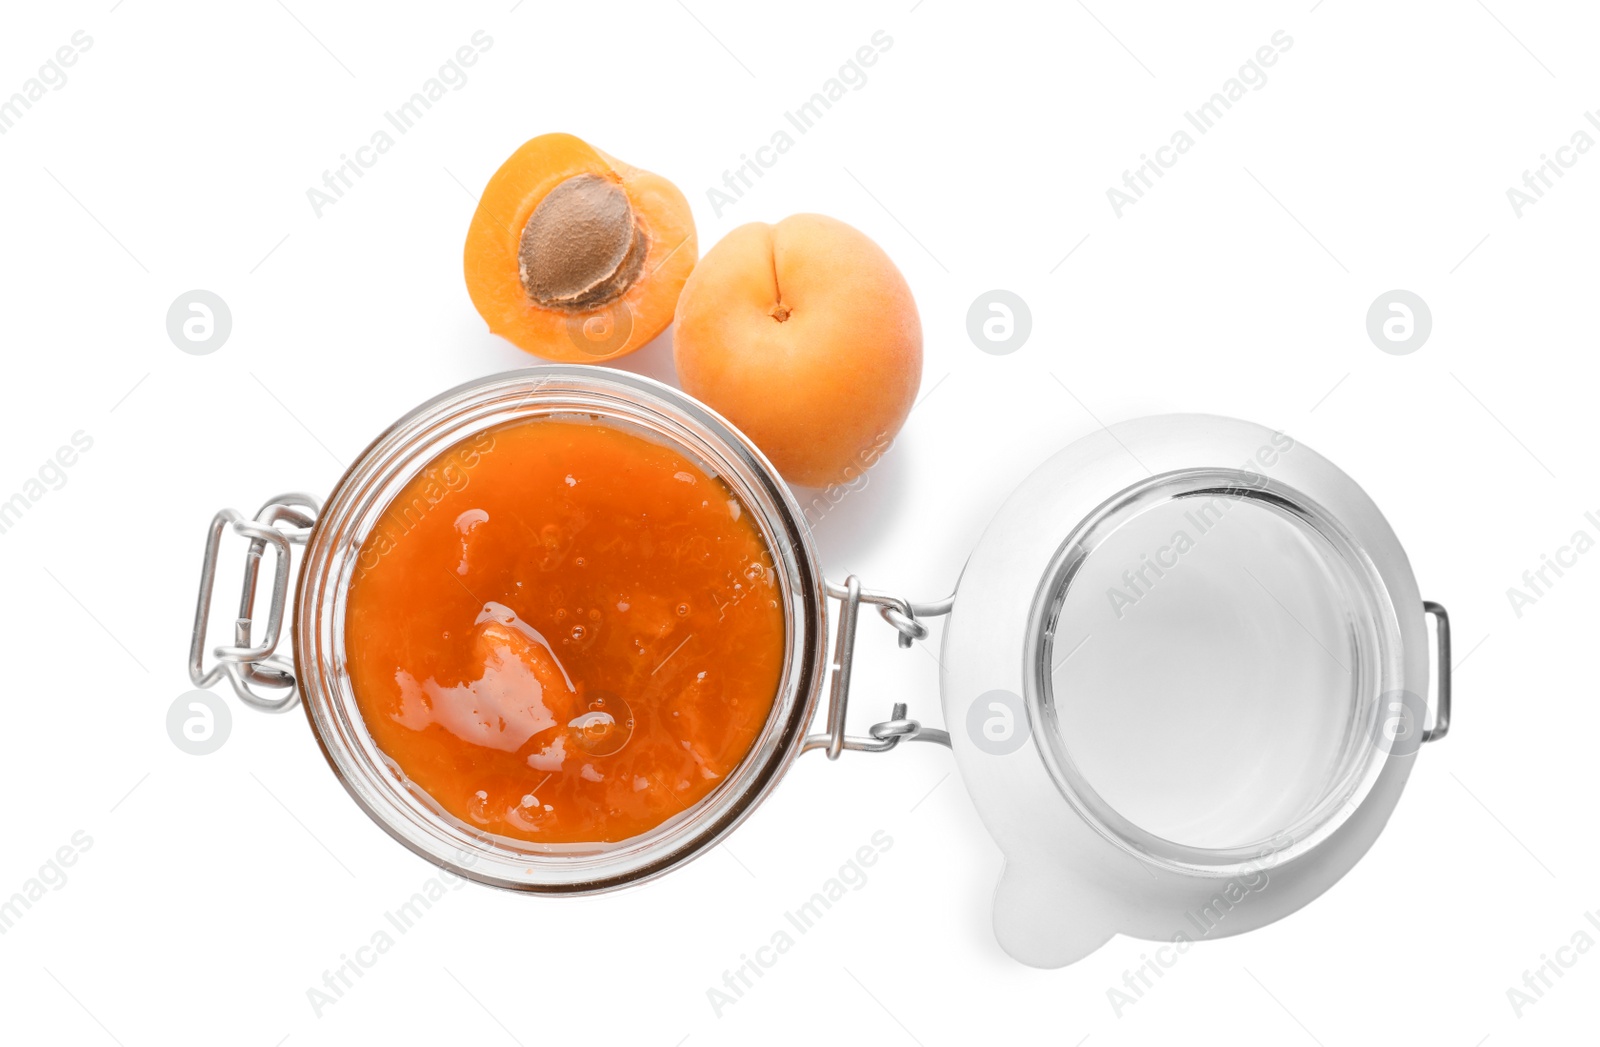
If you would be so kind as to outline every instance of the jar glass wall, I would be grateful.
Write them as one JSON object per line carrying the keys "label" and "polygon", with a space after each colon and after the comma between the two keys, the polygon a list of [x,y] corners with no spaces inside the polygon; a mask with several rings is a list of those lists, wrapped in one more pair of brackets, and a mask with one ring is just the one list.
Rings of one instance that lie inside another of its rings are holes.
{"label": "jar glass wall", "polygon": [[[309,718],[329,763],[352,797],[392,836],[429,860],[475,880],[513,889],[550,893],[589,893],[641,882],[691,859],[717,843],[760,803],[799,751],[812,715],[825,661],[825,590],[800,512],[781,478],[745,438],[707,408],[665,386],[621,372],[553,365],[507,373],[458,387],[413,410],[371,444],[340,480],[309,538],[297,594],[294,636],[295,660]],[[448,814],[375,744],[362,716],[347,670],[344,629],[347,593],[365,541],[400,490],[436,457],[466,438],[507,423],[538,418],[575,420],[619,428],[670,447],[728,486],[755,522],[772,557],[785,618],[785,664],[767,721],[739,766],[700,801],[647,832],[614,843],[541,844],[489,834]]]}

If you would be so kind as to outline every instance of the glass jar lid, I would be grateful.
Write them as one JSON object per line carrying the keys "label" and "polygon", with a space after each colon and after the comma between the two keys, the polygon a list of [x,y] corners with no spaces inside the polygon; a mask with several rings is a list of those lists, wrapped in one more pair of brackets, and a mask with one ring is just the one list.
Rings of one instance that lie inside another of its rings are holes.
{"label": "glass jar lid", "polygon": [[1333,516],[1308,496],[1284,483],[1237,470],[1192,470],[1150,479],[1083,522],[1064,544],[1046,583],[1038,666],[1029,691],[1052,776],[1107,832],[1147,856],[1196,866],[1236,864],[1314,834],[1357,802],[1378,751],[1370,744],[1378,721],[1382,663],[1397,641],[1383,586]]}
{"label": "glass jar lid", "polygon": [[974,803],[1008,859],[996,907],[996,932],[1014,956],[1049,967],[1078,958],[1118,931],[1171,940],[1185,906],[1270,862],[1280,887],[1230,926],[1230,934],[1289,912],[1339,877],[1376,837],[1406,778],[1415,746],[1395,745],[1387,728],[1393,706],[1401,705],[1420,731],[1429,672],[1423,605],[1403,549],[1372,502],[1348,476],[1286,434],[1223,417],[1173,415],[1130,421],[1085,438],[1049,459],[1013,493],[979,542],[962,575],[944,640],[942,693],[955,751]]}

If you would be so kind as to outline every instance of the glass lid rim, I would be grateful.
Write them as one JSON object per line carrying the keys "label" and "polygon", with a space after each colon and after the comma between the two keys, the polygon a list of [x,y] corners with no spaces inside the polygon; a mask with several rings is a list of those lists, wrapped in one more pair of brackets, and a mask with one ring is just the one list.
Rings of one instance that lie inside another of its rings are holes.
{"label": "glass lid rim", "polygon": [[[1144,828],[1101,795],[1077,764],[1055,724],[1054,626],[1077,567],[1094,554],[1094,549],[1079,551],[1095,530],[1112,524],[1100,542],[1131,521],[1115,522],[1116,515],[1141,498],[1153,503],[1140,510],[1198,495],[1229,496],[1267,502],[1320,533],[1325,526],[1335,532],[1348,570],[1360,569],[1369,612],[1381,618],[1393,612],[1384,578],[1336,513],[1290,483],[1231,468],[1201,467],[1158,472],[1111,495],[1067,532],[1039,581],[1027,632],[1030,670],[1024,676],[1024,701],[1041,757],[1057,790],[1095,832],[1143,863],[1193,874],[1224,877],[1248,871],[1269,857],[1274,864],[1304,855],[1338,831],[1370,793],[1392,755],[1367,745],[1363,765],[1347,769],[1339,782],[1312,809],[1316,818],[1301,817],[1261,840],[1228,847],[1202,847],[1171,840]],[[1398,630],[1391,628],[1364,643],[1377,643],[1380,664],[1386,648],[1398,642]],[[1238,484],[1217,483],[1227,477],[1243,480]],[[1345,743],[1363,749],[1358,739]],[[1348,763],[1353,753],[1347,751],[1341,758]],[[1213,485],[1183,482],[1209,480]],[[1352,695],[1352,708],[1361,701]]]}

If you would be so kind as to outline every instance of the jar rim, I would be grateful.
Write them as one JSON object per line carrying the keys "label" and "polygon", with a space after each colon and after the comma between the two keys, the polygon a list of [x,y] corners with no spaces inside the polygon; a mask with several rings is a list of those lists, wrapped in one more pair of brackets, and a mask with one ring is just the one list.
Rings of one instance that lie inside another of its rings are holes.
{"label": "jar rim", "polygon": [[[642,375],[585,365],[551,364],[497,374],[458,385],[407,412],[367,446],[338,481],[309,537],[295,598],[294,660],[313,734],[339,781],[368,816],[403,845],[431,862],[475,881],[519,891],[570,894],[597,893],[646,881],[686,863],[717,844],[760,804],[800,752],[820,694],[826,659],[826,590],[809,530],[788,486],[753,443],[720,415],[680,391]],[[767,723],[735,770],[690,809],[637,836],[607,844],[542,844],[485,833],[446,813],[377,747],[361,715],[345,665],[344,616],[349,584],[364,541],[397,492],[442,452],[476,433],[517,420],[553,415],[615,422],[683,453],[730,486],[762,533],[780,585],[785,621],[785,664]]]}
{"label": "jar rim", "polygon": [[[1337,831],[1370,792],[1394,752],[1376,744],[1380,683],[1401,642],[1382,577],[1337,515],[1288,482],[1231,468],[1200,468],[1153,475],[1110,498],[1068,533],[1041,579],[1029,634],[1039,653],[1026,687],[1030,714],[1038,724],[1039,749],[1045,765],[1063,796],[1100,835],[1148,865],[1202,874],[1230,876],[1264,863],[1273,865],[1304,855]],[[1316,796],[1295,816],[1262,837],[1223,846],[1204,846],[1169,838],[1150,829],[1112,803],[1081,766],[1059,721],[1056,645],[1058,620],[1081,567],[1108,536],[1160,503],[1195,497],[1223,497],[1258,504],[1322,542],[1328,566],[1339,575],[1327,594],[1348,618],[1353,658],[1348,668],[1347,717],[1337,752]]]}

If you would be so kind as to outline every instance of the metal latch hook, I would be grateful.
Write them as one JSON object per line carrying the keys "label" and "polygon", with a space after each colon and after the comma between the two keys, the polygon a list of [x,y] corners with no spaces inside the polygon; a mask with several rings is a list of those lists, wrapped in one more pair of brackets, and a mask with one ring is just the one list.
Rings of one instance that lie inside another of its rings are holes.
{"label": "metal latch hook", "polygon": [[923,741],[951,747],[948,731],[923,726],[917,721],[906,717],[907,706],[903,703],[893,704],[890,719],[874,724],[866,737],[847,735],[846,725],[856,629],[861,603],[876,605],[882,617],[897,630],[899,646],[905,649],[928,635],[926,627],[918,618],[949,614],[954,597],[927,604],[918,604],[887,594],[863,590],[857,577],[851,574],[840,587],[827,582],[827,594],[840,601],[841,615],[836,638],[826,731],[806,737],[801,752],[824,749],[830,759],[837,759],[842,751],[884,752],[894,748],[902,741]]}

